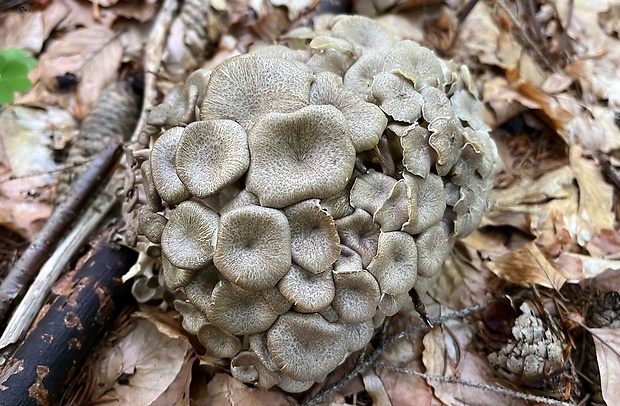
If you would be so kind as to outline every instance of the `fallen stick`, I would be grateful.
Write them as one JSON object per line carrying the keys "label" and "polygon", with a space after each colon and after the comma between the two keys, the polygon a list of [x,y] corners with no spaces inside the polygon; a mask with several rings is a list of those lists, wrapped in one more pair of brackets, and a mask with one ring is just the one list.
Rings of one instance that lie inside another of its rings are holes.
{"label": "fallen stick", "polygon": [[52,305],[38,321],[34,328],[0,370],[0,405],[41,406],[58,404],[70,380],[81,368],[93,345],[111,320],[131,301],[129,286],[122,283],[121,277],[136,262],[137,252],[126,247],[116,248],[111,246],[108,241],[112,226],[99,234],[92,242],[92,248],[78,263],[78,267],[68,287],[64,289],[66,293],[56,298]]}

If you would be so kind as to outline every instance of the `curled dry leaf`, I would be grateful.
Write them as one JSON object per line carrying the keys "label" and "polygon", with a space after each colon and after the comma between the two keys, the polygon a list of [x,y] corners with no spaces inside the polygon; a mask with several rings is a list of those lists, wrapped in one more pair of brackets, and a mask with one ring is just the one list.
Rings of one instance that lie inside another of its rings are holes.
{"label": "curled dry leaf", "polygon": [[48,85],[58,76],[71,71],[82,78],[77,86],[77,101],[82,109],[88,110],[104,87],[117,77],[117,72],[122,58],[123,50],[115,32],[103,26],[94,26],[90,28],[84,28],[73,31],[56,41],[52,42],[48,49],[40,56],[41,80]]}
{"label": "curled dry leaf", "polygon": [[[148,320],[140,319],[134,325],[131,331],[112,346],[108,348],[99,359],[95,368],[97,389],[93,393],[93,400],[105,395],[112,395],[118,398],[120,404],[143,405],[149,405],[165,393],[172,399],[179,399],[178,392],[175,396],[171,387],[188,362],[191,353],[190,346],[185,338],[175,338],[161,332],[156,324]],[[127,376],[127,381],[122,384],[117,381],[123,376]],[[185,390],[185,385],[175,386],[176,390],[181,391]]]}
{"label": "curled dry leaf", "polygon": [[[471,342],[473,334],[472,323],[466,320],[451,320],[440,328],[433,329],[423,338],[424,348],[422,359],[427,374],[450,377],[459,377],[465,380],[482,384],[488,384],[496,382],[495,373],[484,358],[471,348]],[[487,391],[475,387],[429,380],[429,384],[434,388],[435,395],[446,405],[470,404],[494,406],[499,405],[527,406],[527,401],[512,398],[501,394]]]}
{"label": "curled dry leaf", "polygon": [[620,330],[609,328],[588,329],[593,337],[596,350],[598,364],[600,373],[602,394],[604,399],[608,405],[616,404],[620,390],[620,376],[617,374],[620,369]]}
{"label": "curled dry leaf", "polygon": [[208,384],[205,398],[193,399],[192,404],[196,406],[209,406],[213,405],[224,406],[235,406],[239,405],[256,406],[266,405],[279,406],[289,406],[294,403],[283,394],[279,392],[266,390],[259,388],[252,388],[247,386],[227,374],[217,373]]}

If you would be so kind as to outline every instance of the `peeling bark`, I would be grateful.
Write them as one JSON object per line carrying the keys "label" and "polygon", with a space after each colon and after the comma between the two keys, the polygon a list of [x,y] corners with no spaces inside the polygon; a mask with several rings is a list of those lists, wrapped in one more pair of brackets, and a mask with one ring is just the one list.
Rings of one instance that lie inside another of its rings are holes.
{"label": "peeling bark", "polygon": [[112,248],[108,242],[110,230],[106,229],[97,236],[91,244],[92,248],[79,263],[71,282],[71,289],[65,289],[64,294],[56,298],[45,314],[40,316],[33,329],[0,371],[0,405],[57,405],[59,400],[75,375],[79,372],[93,345],[104,329],[131,300],[128,286],[122,284],[121,277],[136,261],[137,253],[125,247],[118,249]]}

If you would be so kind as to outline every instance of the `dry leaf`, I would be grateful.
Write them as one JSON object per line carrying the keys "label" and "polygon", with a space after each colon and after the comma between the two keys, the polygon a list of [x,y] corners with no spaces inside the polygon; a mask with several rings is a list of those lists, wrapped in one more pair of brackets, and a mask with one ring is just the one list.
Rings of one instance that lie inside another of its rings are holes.
{"label": "dry leaf", "polygon": [[526,286],[533,284],[559,290],[566,281],[565,277],[555,269],[542,253],[536,243],[532,241],[501,256],[492,261],[487,264],[490,270],[498,276],[512,283]]}
{"label": "dry leaf", "polygon": [[307,11],[313,7],[318,0],[268,0],[272,5],[276,7],[283,6],[288,9],[288,16],[290,21],[295,21],[302,12]]}
{"label": "dry leaf", "polygon": [[[56,176],[57,165],[54,161],[51,148],[51,135],[56,135],[75,133],[77,125],[74,119],[68,112],[51,107],[47,111],[43,110],[18,106],[11,106],[4,109],[0,115],[0,156],[4,156],[6,160],[0,164],[9,170],[0,180],[0,225],[17,232],[27,240],[31,240],[50,216],[52,209],[52,191]],[[14,180],[7,180],[11,175],[19,178]]]}
{"label": "dry leaf", "polygon": [[115,32],[103,26],[94,26],[90,28],[78,29],[53,42],[40,58],[41,78],[45,83],[52,83],[55,77],[70,72],[78,75],[81,79],[77,87],[77,100],[81,108],[87,111],[94,102],[103,88],[109,83],[116,78],[123,52],[122,46],[118,40]]}
{"label": "dry leaf", "polygon": [[251,388],[238,381],[232,377],[226,374],[219,373],[214,376],[207,386],[207,394],[205,398],[201,399],[192,399],[192,405],[197,406],[210,406],[214,405],[221,406],[262,406],[266,405],[273,406],[290,406],[296,404],[294,401],[282,393],[274,391],[270,391],[260,388]]}
{"label": "dry leaf", "polygon": [[[473,333],[470,321],[453,320],[431,331],[423,338],[424,350],[422,358],[427,374],[449,377],[457,377],[467,381],[482,384],[492,384],[497,381],[495,374],[486,360],[470,347]],[[527,402],[496,393],[465,385],[429,380],[429,385],[433,386],[435,395],[446,405],[469,405],[474,404],[479,406],[516,405],[527,405]]]}
{"label": "dry leaf", "polygon": [[374,406],[392,406],[393,404],[390,399],[381,379],[370,369],[362,374],[363,383],[367,393],[371,396]]}
{"label": "dry leaf", "polygon": [[43,12],[34,12],[30,13],[7,13],[0,16],[0,49],[15,48],[23,48],[35,54],[40,51],[47,36],[44,31],[43,16]]}
{"label": "dry leaf", "polygon": [[188,358],[175,379],[165,391],[155,400],[148,406],[190,406],[190,386],[192,379],[192,368],[196,358],[191,356],[192,352],[188,352],[186,356]]}
{"label": "dry leaf", "polygon": [[[167,336],[159,331],[156,325],[146,319],[140,319],[135,322],[134,328],[103,355],[99,361],[99,367],[95,368],[97,389],[93,394],[93,401],[109,389],[104,395],[117,397],[120,403],[134,406],[149,405],[167,391],[175,381],[187,364],[192,350],[186,340]],[[185,391],[185,385],[177,385],[168,392],[170,399],[179,399],[180,393]],[[120,377],[125,377],[122,383],[118,381]],[[171,391],[176,388],[176,394]]]}
{"label": "dry leaf", "polygon": [[555,268],[571,282],[573,283],[588,279],[594,278],[606,271],[611,269],[616,271],[620,270],[620,261],[616,260],[611,260],[599,258],[594,258],[590,256],[568,252],[562,252],[554,262]]}
{"label": "dry leaf", "polygon": [[618,372],[620,369],[620,329],[599,328],[597,329],[588,329],[593,337],[596,350],[598,364],[600,373],[602,394],[604,399],[608,405],[612,405],[617,404],[618,398],[618,394],[620,394],[620,376]]}
{"label": "dry leaf", "polygon": [[613,190],[612,186],[606,183],[600,170],[595,166],[593,161],[587,159],[582,156],[582,148],[578,145],[573,145],[570,149],[570,160],[572,169],[579,188],[579,212],[570,226],[569,230],[576,239],[580,246],[584,246],[597,234],[603,229],[609,229],[613,228],[615,215],[612,210],[613,204]]}

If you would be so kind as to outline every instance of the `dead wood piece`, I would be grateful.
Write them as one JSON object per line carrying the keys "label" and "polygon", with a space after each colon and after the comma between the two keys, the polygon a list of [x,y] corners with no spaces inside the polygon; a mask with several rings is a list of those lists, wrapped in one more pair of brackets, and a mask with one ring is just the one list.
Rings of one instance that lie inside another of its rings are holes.
{"label": "dead wood piece", "polygon": [[121,278],[136,261],[137,253],[129,248],[123,247],[119,249],[112,248],[108,242],[111,229],[106,229],[95,238],[90,251],[79,263],[77,270],[65,294],[57,298],[46,313],[40,318],[32,331],[0,371],[0,405],[51,405],[58,404],[61,397],[74,376],[81,368],[96,340],[104,329],[131,300],[128,286],[122,283]]}

